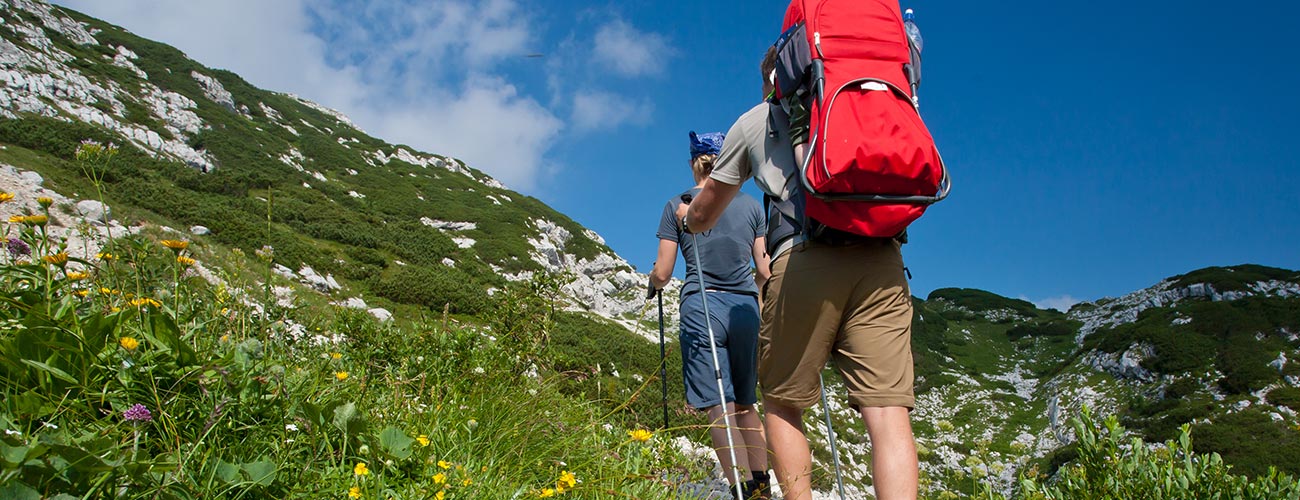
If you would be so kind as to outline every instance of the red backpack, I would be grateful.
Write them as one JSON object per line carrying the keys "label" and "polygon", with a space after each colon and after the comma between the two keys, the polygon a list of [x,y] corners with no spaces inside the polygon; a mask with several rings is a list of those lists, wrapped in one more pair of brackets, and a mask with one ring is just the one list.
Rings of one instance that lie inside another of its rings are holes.
{"label": "red backpack", "polygon": [[951,186],[948,174],[932,137],[917,111],[912,78],[919,78],[919,54],[912,53],[897,1],[885,0],[794,0],[788,8],[778,49],[776,83],[778,99],[795,94],[804,98],[810,114],[809,151],[800,168],[800,178],[806,193],[806,215],[831,228],[871,237],[893,237],[900,234],[932,204],[946,198]]}

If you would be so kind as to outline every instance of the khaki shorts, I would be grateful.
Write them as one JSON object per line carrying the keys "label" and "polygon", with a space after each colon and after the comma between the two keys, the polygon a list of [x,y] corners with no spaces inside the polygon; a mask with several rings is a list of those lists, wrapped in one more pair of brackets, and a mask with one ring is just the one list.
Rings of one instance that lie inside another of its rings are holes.
{"label": "khaki shorts", "polygon": [[810,241],[787,252],[772,263],[772,276],[763,289],[759,349],[759,378],[764,398],[792,407],[809,408],[820,400],[819,372],[832,356],[849,392],[849,402],[855,407],[914,407],[914,375],[910,342],[913,310],[909,287],[905,277],[899,244],[891,240],[872,240],[852,245],[832,246]]}

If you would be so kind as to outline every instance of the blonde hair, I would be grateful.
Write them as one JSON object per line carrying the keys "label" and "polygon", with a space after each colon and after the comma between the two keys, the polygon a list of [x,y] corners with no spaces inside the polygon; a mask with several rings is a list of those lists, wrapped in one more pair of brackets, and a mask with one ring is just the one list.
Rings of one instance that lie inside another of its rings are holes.
{"label": "blonde hair", "polygon": [[718,155],[712,154],[703,154],[692,159],[691,164],[691,168],[696,180],[701,180],[709,176],[713,170],[715,161]]}

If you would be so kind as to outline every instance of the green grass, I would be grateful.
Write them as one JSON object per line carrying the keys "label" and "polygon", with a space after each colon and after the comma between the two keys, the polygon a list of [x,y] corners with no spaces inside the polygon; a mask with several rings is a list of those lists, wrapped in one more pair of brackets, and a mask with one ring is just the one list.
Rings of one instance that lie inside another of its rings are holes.
{"label": "green grass", "polygon": [[[381,324],[362,312],[301,304],[290,309],[264,303],[265,313],[194,277],[175,279],[173,253],[145,237],[115,241],[116,260],[90,262],[90,276],[80,281],[64,279],[55,265],[0,261],[0,321],[17,326],[0,333],[0,425],[9,431],[0,437],[0,494],[9,499],[33,495],[135,498],[252,497],[308,498],[341,497],[356,486],[366,498],[428,498],[441,488],[449,498],[519,498],[553,487],[567,470],[582,482],[565,494],[574,498],[606,498],[608,494],[647,498],[676,498],[674,484],[658,479],[667,471],[688,467],[660,437],[648,443],[631,442],[625,433],[636,416],[565,394],[564,376],[543,365],[538,377],[520,377],[519,356],[511,345],[492,341],[480,329],[439,320]],[[258,263],[194,242],[183,254],[239,264],[233,283],[256,279]],[[289,336],[293,322],[304,325],[307,334],[346,335],[344,343],[318,345]],[[133,404],[143,404],[153,415],[147,423],[126,422],[122,413]],[[40,257],[52,251],[37,231],[21,231]],[[157,299],[154,305],[127,304],[131,297]],[[357,464],[365,464],[369,474],[359,476]],[[452,480],[444,487],[436,473]]]}

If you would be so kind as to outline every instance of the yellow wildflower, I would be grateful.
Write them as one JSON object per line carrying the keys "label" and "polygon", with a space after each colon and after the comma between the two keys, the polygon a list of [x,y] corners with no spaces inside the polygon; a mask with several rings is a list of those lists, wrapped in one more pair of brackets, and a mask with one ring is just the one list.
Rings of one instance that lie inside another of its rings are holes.
{"label": "yellow wildflower", "polygon": [[427,435],[420,435],[415,439],[423,448],[429,446],[430,442]]}
{"label": "yellow wildflower", "polygon": [[559,479],[558,484],[566,486],[568,488],[573,488],[577,483],[575,475],[570,472],[566,470],[562,472]]}
{"label": "yellow wildflower", "polygon": [[462,486],[466,487],[472,484],[472,479],[468,478],[466,478],[462,480]]}
{"label": "yellow wildflower", "polygon": [[6,192],[0,192],[0,203],[4,203],[10,201],[14,199],[14,194]]}
{"label": "yellow wildflower", "polygon": [[158,301],[151,298],[143,298],[135,298],[128,301],[128,304],[132,306],[132,307],[141,308],[148,306],[159,308],[163,305]]}
{"label": "yellow wildflower", "polygon": [[220,343],[221,342],[224,343],[229,341],[229,335],[227,334],[223,335],[219,338]]}
{"label": "yellow wildflower", "polygon": [[439,472],[433,476],[433,480],[435,484],[441,485],[446,483],[447,477],[445,473]]}
{"label": "yellow wildflower", "polygon": [[101,294],[108,295],[117,295],[121,293],[120,291],[105,287],[101,287],[99,290]]}
{"label": "yellow wildflower", "polygon": [[176,252],[179,252],[186,249],[190,242],[183,240],[161,240],[160,244]]}
{"label": "yellow wildflower", "polygon": [[139,347],[139,341],[131,337],[123,337],[119,339],[120,346],[128,351],[133,351]]}
{"label": "yellow wildflower", "polygon": [[11,215],[8,220],[9,223],[18,224],[22,224],[26,222],[26,217],[22,215]]}
{"label": "yellow wildflower", "polygon": [[89,273],[83,272],[67,272],[65,275],[68,280],[74,281],[78,281],[83,280],[89,278]]}
{"label": "yellow wildflower", "polygon": [[[44,226],[48,221],[48,217],[45,215],[31,215],[23,217],[22,223],[33,226]],[[11,220],[12,223],[12,217]]]}
{"label": "yellow wildflower", "polygon": [[89,290],[77,290],[73,292],[72,292],[75,296],[84,298],[88,296],[89,294]]}
{"label": "yellow wildflower", "polygon": [[355,498],[361,498],[362,494],[360,489],[358,486],[354,486],[349,489],[348,494],[349,498],[357,499]]}
{"label": "yellow wildflower", "polygon": [[66,252],[62,252],[51,255],[48,255],[43,257],[44,262],[52,265],[61,266],[65,265],[67,262],[69,257]]}
{"label": "yellow wildflower", "polygon": [[358,476],[365,476],[371,474],[367,466],[364,462],[358,462],[354,468],[354,474]]}
{"label": "yellow wildflower", "polygon": [[628,434],[632,440],[642,442],[648,441],[654,435],[650,431],[643,429],[636,429],[638,430],[628,431]]}
{"label": "yellow wildflower", "polygon": [[110,309],[110,310],[112,313],[116,313],[121,311],[121,308],[116,306],[115,306]]}
{"label": "yellow wildflower", "polygon": [[334,375],[337,381],[343,381],[345,380],[349,377],[349,373],[346,371],[337,371]]}
{"label": "yellow wildflower", "polygon": [[450,469],[452,465],[448,462],[444,460],[440,460],[436,463],[438,467],[445,470]]}
{"label": "yellow wildflower", "polygon": [[38,197],[37,202],[41,207],[46,208],[50,207],[53,203],[53,199],[49,197]]}
{"label": "yellow wildflower", "polygon": [[176,256],[176,262],[183,266],[190,266],[196,263],[196,260],[192,258],[184,256]]}
{"label": "yellow wildflower", "polygon": [[545,488],[540,490],[536,497],[541,498],[549,498],[555,496],[556,492],[553,488]]}
{"label": "yellow wildflower", "polygon": [[445,496],[445,492],[441,490],[434,495],[435,500],[444,500]]}
{"label": "yellow wildflower", "polygon": [[112,253],[106,252],[101,252],[97,254],[97,258],[101,260],[105,260],[106,261],[115,259],[115,257]]}
{"label": "yellow wildflower", "polygon": [[330,354],[330,358],[334,360],[338,360],[342,358],[342,354],[338,352],[333,352]]}

